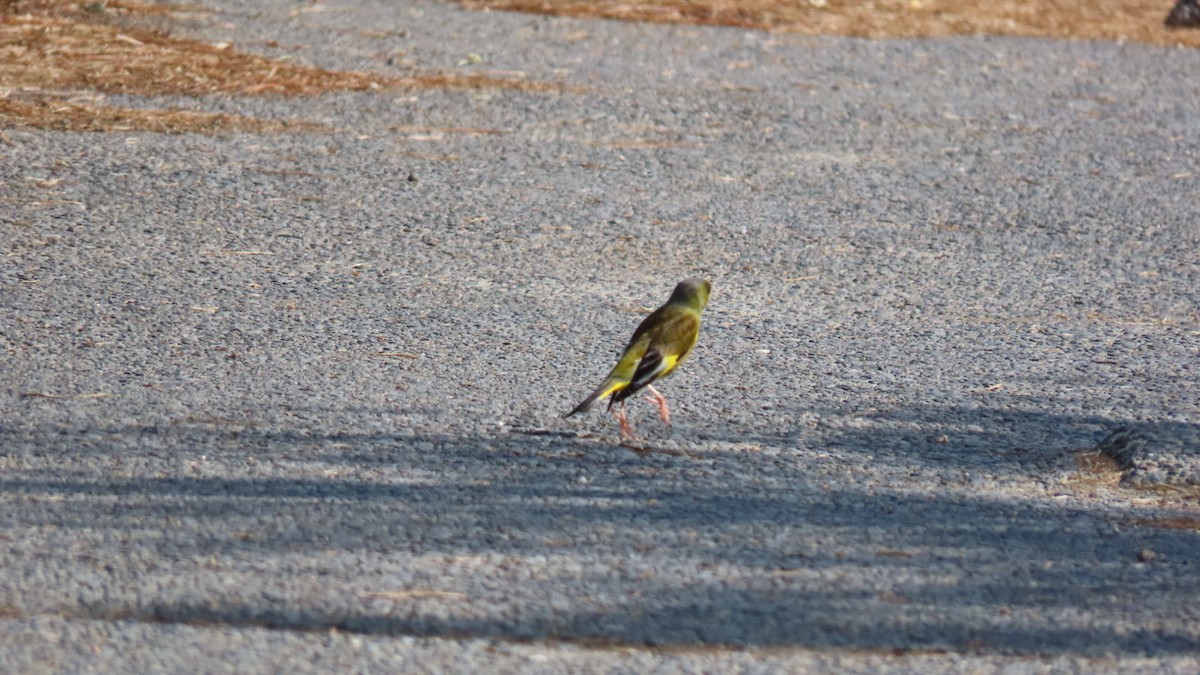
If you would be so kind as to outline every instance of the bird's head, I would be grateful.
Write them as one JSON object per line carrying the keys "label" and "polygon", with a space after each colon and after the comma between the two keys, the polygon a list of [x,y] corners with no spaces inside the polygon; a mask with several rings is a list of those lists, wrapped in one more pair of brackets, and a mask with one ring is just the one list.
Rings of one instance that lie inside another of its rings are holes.
{"label": "bird's head", "polygon": [[684,304],[698,311],[702,311],[706,307],[711,289],[711,283],[707,280],[697,277],[692,277],[680,282],[675,288],[669,302],[675,304]]}

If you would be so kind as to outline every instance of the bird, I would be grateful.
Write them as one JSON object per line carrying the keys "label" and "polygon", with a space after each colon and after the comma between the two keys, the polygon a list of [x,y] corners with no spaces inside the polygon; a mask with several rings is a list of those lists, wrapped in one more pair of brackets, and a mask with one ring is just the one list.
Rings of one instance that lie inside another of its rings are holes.
{"label": "bird", "polygon": [[701,315],[706,307],[711,290],[711,282],[698,277],[691,277],[678,283],[667,302],[647,316],[637,327],[616,364],[601,384],[584,400],[564,416],[564,418],[590,410],[600,399],[609,398],[607,410],[611,411],[614,404],[620,404],[616,414],[622,438],[631,441],[637,440],[625,410],[625,400],[644,388],[651,394],[649,400],[658,406],[660,417],[665,425],[670,426],[670,413],[666,398],[652,386],[653,382],[668,376],[691,354],[697,342],[701,323]]}

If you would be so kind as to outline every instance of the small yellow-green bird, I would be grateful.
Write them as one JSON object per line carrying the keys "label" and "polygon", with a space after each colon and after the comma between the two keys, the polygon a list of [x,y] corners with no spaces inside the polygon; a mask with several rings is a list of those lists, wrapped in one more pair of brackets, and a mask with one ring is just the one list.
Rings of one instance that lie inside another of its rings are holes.
{"label": "small yellow-green bird", "polygon": [[679,283],[666,303],[654,311],[639,324],[617,363],[599,387],[564,417],[589,410],[601,399],[610,397],[607,409],[611,410],[614,403],[621,404],[617,414],[622,436],[630,440],[636,439],[624,408],[624,401],[643,388],[648,389],[664,423],[670,425],[669,411],[666,400],[650,383],[667,377],[691,354],[698,338],[702,313],[706,307],[711,289],[711,282],[694,276]]}

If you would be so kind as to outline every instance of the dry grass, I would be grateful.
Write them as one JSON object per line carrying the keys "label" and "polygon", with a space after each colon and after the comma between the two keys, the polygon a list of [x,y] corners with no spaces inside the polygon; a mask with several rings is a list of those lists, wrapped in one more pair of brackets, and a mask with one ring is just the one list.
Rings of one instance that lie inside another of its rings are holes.
{"label": "dry grass", "polygon": [[[1092,450],[1081,452],[1075,456],[1077,470],[1063,481],[1063,485],[1074,493],[1087,498],[1114,497],[1119,493],[1131,506],[1166,507],[1187,510],[1200,509],[1200,486],[1176,485],[1123,486],[1121,482],[1126,473],[1117,462],[1109,456]],[[1131,522],[1137,525],[1173,529],[1200,529],[1200,519],[1189,515],[1176,518],[1140,519]]]}
{"label": "dry grass", "polygon": [[87,12],[77,17],[40,16],[36,15],[5,16],[0,31],[0,81],[6,87],[24,91],[93,90],[108,94],[174,95],[197,96],[212,94],[250,95],[259,94],[303,95],[333,90],[366,90],[392,84],[390,79],[359,73],[336,72],[274,60],[192,40],[175,38],[148,30],[80,20],[91,15]]}
{"label": "dry grass", "polygon": [[103,95],[80,101],[79,93],[193,96],[222,95],[238,96],[261,95],[301,96],[333,91],[366,91],[388,87],[485,89],[508,88],[530,91],[554,90],[556,85],[485,75],[429,74],[403,78],[367,73],[333,71],[239,52],[233,48],[174,37],[135,25],[137,18],[149,14],[164,14],[176,8],[160,5],[148,6],[129,0],[98,3],[93,10],[69,0],[0,0],[0,126],[22,125],[46,129],[78,131],[135,130],[139,131],[215,133],[233,131],[257,132],[312,129],[318,126],[301,122],[259,120],[235,115],[177,110],[114,108],[98,104]]}
{"label": "dry grass", "polygon": [[1101,492],[1117,488],[1123,476],[1123,471],[1115,461],[1106,455],[1088,451],[1075,456],[1078,471],[1065,480],[1065,485],[1074,492],[1090,497],[1094,497]]}
{"label": "dry grass", "polygon": [[470,7],[587,17],[602,17],[625,20],[722,25],[814,35],[836,35],[875,38],[905,38],[979,34],[1077,39],[1117,40],[1200,47],[1200,31],[1167,28],[1163,21],[1171,7],[1170,0],[1000,0],[984,2],[977,0],[463,0]]}

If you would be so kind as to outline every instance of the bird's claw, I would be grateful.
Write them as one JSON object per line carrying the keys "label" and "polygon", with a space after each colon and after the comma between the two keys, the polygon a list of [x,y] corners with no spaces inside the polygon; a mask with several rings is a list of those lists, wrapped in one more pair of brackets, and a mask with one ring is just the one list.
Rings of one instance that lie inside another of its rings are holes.
{"label": "bird's claw", "polygon": [[658,406],[659,415],[665,426],[671,426],[669,409],[665,397],[652,386],[646,386],[649,392],[648,401]]}

